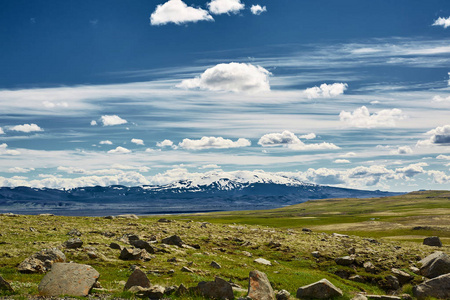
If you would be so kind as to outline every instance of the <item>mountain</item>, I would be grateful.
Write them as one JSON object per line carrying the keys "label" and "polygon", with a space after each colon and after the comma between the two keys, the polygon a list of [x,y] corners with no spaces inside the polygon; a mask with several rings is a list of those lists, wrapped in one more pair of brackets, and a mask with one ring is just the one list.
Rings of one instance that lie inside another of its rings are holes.
{"label": "mountain", "polygon": [[369,191],[323,186],[305,183],[295,179],[285,177],[275,178],[257,178],[253,175],[252,179],[246,178],[202,178],[198,180],[182,180],[163,185],[151,185],[135,187],[117,186],[100,187],[101,186],[66,189],[19,187],[12,188],[8,187],[0,187],[0,212],[9,212],[25,214],[53,213],[59,215],[94,216],[102,216],[114,214],[132,213],[137,214],[183,213],[240,210],[270,209],[299,203],[314,199],[337,198],[364,198],[390,196],[400,194],[380,191]]}

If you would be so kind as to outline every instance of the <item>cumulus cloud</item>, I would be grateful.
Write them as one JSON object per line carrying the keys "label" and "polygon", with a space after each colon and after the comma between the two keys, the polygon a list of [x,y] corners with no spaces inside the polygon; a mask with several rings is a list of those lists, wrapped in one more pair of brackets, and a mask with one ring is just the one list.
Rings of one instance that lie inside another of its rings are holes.
{"label": "cumulus cloud", "polygon": [[44,130],[37,125],[35,124],[24,124],[22,125],[17,125],[9,128],[9,130],[14,131],[29,133],[32,132],[39,132]]}
{"label": "cumulus cloud", "polygon": [[123,119],[120,117],[116,115],[103,115],[105,116],[101,116],[101,121],[103,124],[103,126],[111,126],[124,124],[128,123],[127,120]]}
{"label": "cumulus cloud", "polygon": [[348,84],[344,83],[339,83],[327,84],[325,83],[320,85],[320,87],[314,86],[316,87],[309,88],[304,91],[304,93],[309,99],[320,98],[329,98],[338,96],[344,93],[344,91],[348,88]]}
{"label": "cumulus cloud", "polygon": [[22,154],[21,153],[20,151],[7,149],[8,147],[9,146],[5,143],[1,143],[3,144],[0,144],[0,155],[10,155],[14,156]]}
{"label": "cumulus cloud", "polygon": [[350,163],[350,161],[346,159],[337,159],[333,161],[335,162],[333,163],[343,164]]}
{"label": "cumulus cloud", "polygon": [[402,177],[406,179],[406,178],[410,178],[414,176],[419,174],[426,173],[426,171],[422,168],[428,166],[428,164],[426,163],[420,162],[422,163],[411,164],[405,167],[395,169],[395,171],[397,174],[401,174]]}
{"label": "cumulus cloud", "polygon": [[263,135],[259,140],[258,144],[264,147],[282,146],[288,148],[292,150],[297,150],[301,151],[310,150],[337,149],[339,149],[339,147],[331,143],[325,143],[327,142],[320,143],[306,144],[301,141],[295,134],[287,130],[286,130],[281,133],[271,133]]}
{"label": "cumulus cloud", "polygon": [[97,125],[97,121],[93,120],[90,122],[91,127],[92,126],[96,126]]}
{"label": "cumulus cloud", "polygon": [[188,6],[181,0],[170,0],[165,3],[158,5],[155,10],[150,17],[150,25],[164,25],[169,23],[173,23],[179,25],[184,24],[189,22],[208,21],[214,21],[213,17],[205,10]]}
{"label": "cumulus cloud", "polygon": [[392,127],[396,126],[396,121],[404,119],[405,117],[400,109],[395,108],[393,109],[387,109],[371,114],[368,109],[364,106],[361,107],[352,112],[341,111],[339,116],[341,122],[344,122],[353,127],[364,128],[387,127]]}
{"label": "cumulus cloud", "polygon": [[138,139],[135,138],[131,139],[131,142],[137,145],[144,145],[144,141],[142,139]]}
{"label": "cumulus cloud", "polygon": [[227,13],[228,14],[232,13],[237,14],[240,10],[244,9],[245,5],[239,0],[213,0],[207,4],[209,11],[214,14],[223,14]]}
{"label": "cumulus cloud", "polygon": [[409,154],[413,153],[413,149],[412,151],[411,147],[407,146],[401,146],[394,150],[390,151],[391,154],[395,154],[402,155]]}
{"label": "cumulus cloud", "polygon": [[99,144],[106,145],[112,145],[113,143],[109,140],[102,140],[104,141],[100,141]]}
{"label": "cumulus cloud", "polygon": [[300,138],[310,140],[310,139],[314,139],[316,138],[316,134],[312,133],[308,133],[310,134],[302,135],[301,134]]}
{"label": "cumulus cloud", "polygon": [[36,169],[32,168],[25,168],[19,167],[15,167],[13,168],[9,168],[7,172],[12,173],[27,173],[31,171],[33,171]]}
{"label": "cumulus cloud", "polygon": [[433,97],[432,102],[441,103],[450,103],[450,96],[444,97],[437,95]]}
{"label": "cumulus cloud", "polygon": [[108,151],[107,153],[114,154],[126,154],[131,152],[130,150],[120,146],[119,146],[116,148]]}
{"label": "cumulus cloud", "polygon": [[433,180],[433,182],[440,184],[445,184],[450,183],[450,175],[446,175],[443,171],[431,170],[433,171],[428,171],[428,175],[429,174],[432,176]]}
{"label": "cumulus cloud", "polygon": [[163,140],[162,142],[158,142],[156,143],[157,147],[172,147],[174,145],[172,141],[167,139]]}
{"label": "cumulus cloud", "polygon": [[445,155],[441,154],[437,156],[436,159],[450,160],[450,155]]}
{"label": "cumulus cloud", "polygon": [[416,146],[421,147],[426,147],[436,145],[450,145],[450,125],[443,125],[445,126],[437,127],[424,134],[430,136],[430,138],[428,139],[423,140],[419,140],[416,145]]}
{"label": "cumulus cloud", "polygon": [[179,143],[179,147],[186,149],[191,150],[212,149],[210,148],[220,149],[246,147],[251,145],[251,142],[247,139],[243,138],[239,138],[236,142],[229,139],[225,139],[222,137],[207,137],[205,136],[198,140],[184,139]]}
{"label": "cumulus cloud", "polygon": [[267,11],[266,6],[261,7],[260,5],[252,5],[250,9],[252,13],[252,14],[256,15],[260,15],[262,13]]}
{"label": "cumulus cloud", "polygon": [[4,134],[4,132],[1,126],[0,128],[0,134]]}
{"label": "cumulus cloud", "polygon": [[233,62],[228,64],[223,63],[207,69],[206,71],[199,76],[192,79],[183,80],[177,87],[187,89],[197,89],[216,91],[249,92],[247,93],[264,92],[270,91],[269,77],[271,73],[263,67],[250,64]]}
{"label": "cumulus cloud", "polygon": [[450,27],[450,17],[446,18],[438,17],[440,18],[436,19],[432,25],[435,26],[444,26],[442,27],[446,28]]}

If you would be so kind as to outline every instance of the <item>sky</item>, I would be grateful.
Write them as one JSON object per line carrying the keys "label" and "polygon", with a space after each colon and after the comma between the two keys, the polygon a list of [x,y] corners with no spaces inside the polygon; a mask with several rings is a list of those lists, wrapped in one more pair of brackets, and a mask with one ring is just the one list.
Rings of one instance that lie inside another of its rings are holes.
{"label": "sky", "polygon": [[310,183],[351,188],[408,192],[421,189],[450,189],[450,2],[446,0],[385,0],[371,1],[349,0],[214,0],[204,1],[172,0],[93,0],[87,1],[61,0],[0,0],[0,186],[24,186],[58,188],[117,184],[129,186],[167,184],[179,180],[196,180],[208,178],[291,178]]}

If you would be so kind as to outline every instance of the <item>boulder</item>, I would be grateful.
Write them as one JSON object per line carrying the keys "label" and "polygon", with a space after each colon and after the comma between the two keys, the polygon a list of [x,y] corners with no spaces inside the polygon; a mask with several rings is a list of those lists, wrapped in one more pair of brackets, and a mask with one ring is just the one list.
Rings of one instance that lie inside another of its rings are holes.
{"label": "boulder", "polygon": [[435,236],[431,236],[433,237],[426,237],[423,242],[423,245],[434,246],[438,247],[442,247],[442,243],[439,237]]}
{"label": "boulder", "polygon": [[39,294],[42,296],[58,296],[62,295],[77,296],[87,296],[99,277],[99,273],[92,267],[88,265],[72,263],[55,263],[52,267],[51,271],[44,276],[38,287]]}
{"label": "boulder", "polygon": [[346,266],[353,264],[355,260],[354,259],[353,257],[349,256],[343,256],[345,257],[340,257],[335,259],[336,264]]}
{"label": "boulder", "polygon": [[66,248],[71,249],[75,249],[79,248],[83,245],[83,241],[79,238],[72,238],[68,240],[62,245]]}
{"label": "boulder", "polygon": [[426,281],[418,285],[413,288],[413,295],[419,299],[423,299],[429,297],[434,297],[440,299],[450,299],[450,273],[442,275]]}
{"label": "boulder", "polygon": [[165,288],[161,286],[157,285],[151,287],[146,289],[139,293],[140,294],[142,298],[156,299],[160,299],[164,298]]}
{"label": "boulder", "polygon": [[14,292],[14,291],[9,282],[5,280],[1,275],[0,277],[0,291],[3,291]]}
{"label": "boulder", "polygon": [[368,300],[368,299],[365,295],[361,294],[358,294],[351,299],[352,300]]}
{"label": "boulder", "polygon": [[383,280],[379,282],[380,287],[387,291],[394,291],[399,289],[400,288],[400,284],[398,278],[394,276],[390,275],[388,275]]}
{"label": "boulder", "polygon": [[312,253],[311,251],[311,255],[315,258],[319,258],[321,256],[319,251],[313,251]]}
{"label": "boulder", "polygon": [[276,300],[289,300],[290,298],[290,293],[287,291],[283,289],[283,290],[278,291],[276,294]]}
{"label": "boulder", "polygon": [[367,262],[364,262],[363,266],[366,272],[371,273],[376,273],[376,268],[373,264],[373,263],[369,261],[365,261]]}
{"label": "boulder", "polygon": [[401,270],[394,268],[392,268],[391,271],[395,276],[396,277],[397,277],[400,284],[401,285],[403,285],[407,283],[413,279],[414,277],[411,275]]}
{"label": "boulder", "polygon": [[53,263],[60,262],[66,262],[66,257],[62,252],[56,248],[46,249],[32,255],[24,260],[18,267],[18,271],[22,273],[44,273],[50,269]]}
{"label": "boulder", "polygon": [[361,283],[365,283],[367,281],[364,279],[365,278],[359,275],[353,275],[349,277],[349,281],[350,280]]}
{"label": "boulder", "polygon": [[423,259],[419,263],[423,264],[420,269],[420,274],[428,278],[432,278],[437,277],[444,274],[450,273],[450,257],[443,252],[437,251]]}
{"label": "boulder", "polygon": [[306,286],[300,287],[297,291],[297,298],[327,299],[343,295],[342,291],[326,279],[323,279],[319,281]]}
{"label": "boulder", "polygon": [[123,214],[115,216],[118,218],[131,219],[139,219],[138,216],[137,216],[134,214]]}
{"label": "boulder", "polygon": [[254,262],[264,265],[268,266],[272,266],[271,262],[270,261],[263,258],[258,258],[254,260]]}
{"label": "boulder", "polygon": [[254,270],[249,273],[249,280],[248,295],[247,297],[252,299],[259,300],[275,300],[274,292],[266,274],[256,270]]}
{"label": "boulder", "polygon": [[172,236],[162,239],[162,243],[164,244],[171,245],[175,245],[181,247],[183,244],[183,242],[180,237],[176,235],[172,235]]}
{"label": "boulder", "polygon": [[158,220],[158,222],[163,223],[168,223],[173,222],[171,220],[164,218],[162,218]]}
{"label": "boulder", "polygon": [[184,265],[181,269],[182,272],[193,273],[195,272],[189,268],[185,266]]}
{"label": "boulder", "polygon": [[218,262],[212,261],[210,264],[210,266],[214,268],[219,269],[221,268],[220,264],[216,263]]}
{"label": "boulder", "polygon": [[119,258],[119,259],[126,260],[150,260],[150,259],[146,253],[145,250],[141,249],[134,249],[126,248],[124,247],[121,252]]}
{"label": "boulder", "polygon": [[77,229],[73,229],[71,230],[66,234],[73,237],[78,236],[78,237],[82,235],[82,233]]}
{"label": "boulder", "polygon": [[144,249],[149,253],[154,254],[156,251],[154,247],[149,243],[145,241],[139,239],[137,240],[130,240],[130,244],[135,247],[140,249]]}
{"label": "boulder", "polygon": [[122,250],[122,247],[118,244],[114,242],[111,242],[109,246],[111,249]]}
{"label": "boulder", "polygon": [[205,282],[200,282],[197,287],[200,294],[206,297],[216,299],[230,299],[228,300],[234,299],[233,289],[230,283],[219,277],[215,277],[215,281]]}
{"label": "boulder", "polygon": [[150,281],[144,272],[138,268],[137,267],[129,277],[124,287],[124,290],[128,290],[132,287],[134,286],[138,286],[144,288],[149,288],[151,285]]}

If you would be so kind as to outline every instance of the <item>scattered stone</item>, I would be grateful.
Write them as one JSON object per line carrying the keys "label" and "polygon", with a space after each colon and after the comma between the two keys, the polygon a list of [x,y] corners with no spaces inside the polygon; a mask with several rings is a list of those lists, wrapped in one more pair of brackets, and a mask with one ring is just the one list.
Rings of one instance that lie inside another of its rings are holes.
{"label": "scattered stone", "polygon": [[178,262],[177,258],[176,257],[172,257],[172,258],[167,259],[167,262],[174,262],[174,263]]}
{"label": "scattered stone", "polygon": [[400,284],[401,285],[403,285],[411,281],[414,277],[406,272],[403,271],[395,268],[392,268],[391,271],[395,276],[396,277],[397,277]]}
{"label": "scattered stone", "polygon": [[43,213],[38,215],[39,216],[47,216],[45,217],[54,216],[56,215],[49,213]]}
{"label": "scattered stone", "polygon": [[302,228],[302,231],[305,232],[312,232],[312,230],[308,228]]}
{"label": "scattered stone", "polygon": [[158,222],[163,223],[168,223],[173,222],[171,220],[164,218],[162,218],[158,220]]}
{"label": "scattered stone", "polygon": [[349,278],[351,274],[347,270],[339,269],[334,272],[334,274],[340,277],[340,278],[347,279]]}
{"label": "scattered stone", "polygon": [[194,271],[189,268],[185,266],[183,266],[181,270],[183,272],[194,273]]}
{"label": "scattered stone", "polygon": [[415,274],[419,275],[420,273],[420,269],[414,266],[410,266],[409,269],[409,270]]}
{"label": "scattered stone", "polygon": [[111,219],[112,220],[116,218],[115,216],[107,216],[103,218],[107,219]]}
{"label": "scattered stone", "polygon": [[354,259],[353,257],[349,256],[343,256],[345,257],[340,257],[335,259],[335,262],[339,265],[347,266],[353,264],[355,260]]}
{"label": "scattered stone", "polygon": [[162,243],[164,244],[171,245],[175,245],[181,247],[183,244],[183,242],[180,237],[176,235],[172,235],[172,236],[162,239]]}
{"label": "scattered stone", "polygon": [[272,266],[272,263],[270,261],[263,258],[258,258],[254,260],[254,262],[268,266]]}
{"label": "scattered stone", "polygon": [[422,266],[420,269],[420,273],[424,276],[428,278],[432,278],[437,277],[444,274],[450,273],[450,257],[442,251],[437,251],[418,262],[422,264]]}
{"label": "scattered stone", "polygon": [[250,252],[246,251],[242,251],[242,254],[248,257],[252,257],[252,254]]}
{"label": "scattered stone", "polygon": [[142,298],[156,299],[160,299],[164,298],[165,288],[161,286],[157,285],[156,285],[149,288],[144,290],[145,291],[138,293],[140,294]]}
{"label": "scattered stone", "polygon": [[367,298],[370,300],[401,300],[401,298],[397,296],[383,295],[367,295]]}
{"label": "scattered stone", "polygon": [[156,253],[156,249],[149,243],[145,241],[139,239],[137,240],[130,240],[130,244],[135,247],[140,249],[144,249],[149,253],[153,254]]}
{"label": "scattered stone", "polygon": [[149,288],[151,285],[150,281],[144,272],[138,268],[137,267],[129,277],[124,287],[124,290],[128,290],[132,287],[134,286],[138,286],[144,288]]}
{"label": "scattered stone", "polygon": [[247,298],[253,299],[264,300],[275,300],[274,293],[271,285],[266,274],[256,270],[254,270],[249,273],[249,282],[248,293]]}
{"label": "scattered stone", "polygon": [[362,276],[358,275],[353,275],[349,277],[349,281],[350,280],[361,283],[365,283],[366,281]]}
{"label": "scattered stone", "polygon": [[392,275],[387,275],[384,280],[380,281],[379,284],[381,288],[387,291],[395,291],[399,289],[400,288],[400,284],[398,278]]}
{"label": "scattered stone", "polygon": [[270,243],[269,241],[268,247],[273,248],[280,248],[282,246],[281,243],[272,241]]}
{"label": "scattered stone", "polygon": [[73,229],[71,230],[66,234],[73,237],[77,236],[78,237],[82,235],[82,233],[77,229]]}
{"label": "scattered stone", "polygon": [[19,215],[18,214],[10,213],[0,213],[0,216],[14,217],[18,217]]}
{"label": "scattered stone", "polygon": [[363,240],[367,241],[371,243],[377,244],[381,244],[375,239],[371,238],[364,238]]}
{"label": "scattered stone", "polygon": [[114,242],[111,242],[109,246],[111,249],[122,250],[122,246],[121,246],[118,244]]}
{"label": "scattered stone", "polygon": [[426,237],[423,242],[423,245],[434,246],[438,247],[442,247],[442,243],[439,237],[437,236],[434,236],[430,237]]}
{"label": "scattered stone", "polygon": [[211,224],[207,222],[203,222],[200,227],[201,228],[206,228],[208,227],[206,226]]}
{"label": "scattered stone", "polygon": [[408,294],[401,294],[400,296],[401,300],[413,300],[412,296]]}
{"label": "scattered stone", "polygon": [[182,284],[180,284],[180,285],[175,293],[175,294],[179,296],[188,293],[189,290]]}
{"label": "scattered stone", "polygon": [[373,264],[373,263],[369,261],[365,261],[367,262],[364,262],[363,266],[366,272],[371,273],[376,273],[376,268]]}
{"label": "scattered stone", "polygon": [[221,268],[220,264],[216,263],[218,262],[212,261],[210,264],[210,266],[214,268],[219,269]]}
{"label": "scattered stone", "polygon": [[278,291],[276,294],[276,300],[289,300],[290,298],[290,293],[287,291],[283,289],[283,290]]}
{"label": "scattered stone", "polygon": [[315,251],[311,253],[312,256],[316,258],[319,258],[320,256],[320,252],[319,251]]}
{"label": "scattered stone", "polygon": [[142,293],[146,291],[147,289],[148,288],[144,288],[140,286],[132,286],[132,287],[128,289],[128,291],[135,294],[140,293]]}
{"label": "scattered stone", "polygon": [[335,233],[332,233],[333,238],[334,237],[345,238],[349,238],[349,236],[347,235]]}
{"label": "scattered stone", "polygon": [[219,277],[215,277],[215,281],[205,282],[200,282],[197,287],[200,294],[204,295],[203,296],[215,299],[227,299],[229,300],[234,299],[233,289],[230,283]]}
{"label": "scattered stone", "polygon": [[304,298],[323,299],[327,299],[343,295],[342,291],[326,279],[323,279],[319,281],[306,286],[300,287],[297,291],[297,295],[296,293],[297,298]]}
{"label": "scattered stone", "polygon": [[18,271],[22,273],[44,273],[50,269],[53,263],[60,262],[65,262],[66,258],[64,254],[59,250],[55,248],[50,249],[45,249],[25,259],[18,267]]}
{"label": "scattered stone", "polygon": [[51,271],[45,275],[38,286],[39,294],[42,296],[58,296],[62,295],[77,296],[87,296],[89,292],[99,277],[99,273],[91,266],[87,265],[72,263],[55,263],[52,267]]}
{"label": "scattered stone", "polygon": [[0,291],[5,291],[14,292],[14,291],[9,282],[5,280],[1,275],[0,277]]}
{"label": "scattered stone", "polygon": [[99,256],[96,252],[92,251],[88,251],[87,254],[90,259],[95,259],[99,258]]}
{"label": "scattered stone", "polygon": [[448,273],[434,278],[426,281],[418,285],[413,288],[413,295],[419,299],[423,299],[429,297],[434,297],[440,299],[450,299],[450,273]]}
{"label": "scattered stone", "polygon": [[119,259],[126,260],[150,260],[150,259],[146,253],[145,250],[141,249],[132,249],[126,248],[124,247],[121,252],[119,258]]}
{"label": "scattered stone", "polygon": [[68,240],[62,245],[66,248],[71,249],[75,249],[79,248],[83,245],[83,241],[79,238],[72,238]]}
{"label": "scattered stone", "polygon": [[137,215],[133,214],[120,214],[122,215],[117,215],[116,218],[132,219],[139,219]]}
{"label": "scattered stone", "polygon": [[174,285],[166,287],[165,286],[164,294],[166,295],[170,295],[174,293],[178,290],[178,286]]}
{"label": "scattered stone", "polygon": [[358,294],[351,299],[352,300],[368,300],[368,299],[365,295],[361,294]]}

